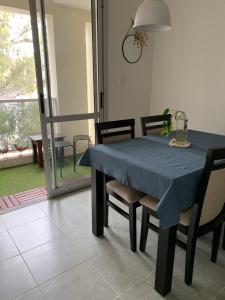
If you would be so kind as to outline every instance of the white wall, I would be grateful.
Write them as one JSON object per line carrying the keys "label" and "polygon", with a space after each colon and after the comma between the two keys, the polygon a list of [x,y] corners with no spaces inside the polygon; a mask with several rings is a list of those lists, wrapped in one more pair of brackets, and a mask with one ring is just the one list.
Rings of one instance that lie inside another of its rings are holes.
{"label": "white wall", "polygon": [[152,58],[152,48],[151,41],[149,41],[149,47],[143,50],[143,58],[136,64],[128,64],[123,57],[121,48],[123,40],[131,23],[130,22],[130,17],[134,18],[137,9],[142,0],[108,0],[108,116],[109,120],[117,120],[125,118],[136,118],[136,123],[137,133],[140,134],[140,116],[148,115],[150,106],[150,88],[152,68],[151,64]]}
{"label": "white wall", "polygon": [[[170,9],[173,28],[169,33],[154,33],[154,53],[152,79],[151,99],[150,114],[161,113],[165,107],[182,110],[186,112],[189,118],[189,126],[190,128],[225,134],[225,120],[224,116],[225,108],[225,36],[224,32],[225,26],[225,0],[166,0]],[[151,60],[148,65],[151,66]]]}
{"label": "white wall", "polygon": [[74,8],[63,5],[51,4],[51,1],[46,1],[46,14],[53,15],[55,45],[57,78],[58,86],[60,114],[88,113],[87,88],[87,78],[86,55],[86,34],[85,30],[86,22],[91,22],[91,15],[89,11]]}
{"label": "white wall", "polygon": [[[86,49],[86,23],[91,22],[91,15],[90,11],[85,10],[62,5],[53,4],[50,0],[46,1],[46,14],[49,14],[53,16],[55,47],[56,67],[59,104],[59,115],[67,115],[85,113],[90,112],[88,101],[87,66]],[[59,125],[59,131],[65,135],[65,140],[72,142],[74,135],[89,134],[89,121],[78,121],[76,122],[65,122]],[[79,142],[77,146],[78,152],[82,152],[87,147],[87,143]],[[94,143],[94,137],[92,133],[92,139]],[[71,154],[71,150],[67,153]]]}

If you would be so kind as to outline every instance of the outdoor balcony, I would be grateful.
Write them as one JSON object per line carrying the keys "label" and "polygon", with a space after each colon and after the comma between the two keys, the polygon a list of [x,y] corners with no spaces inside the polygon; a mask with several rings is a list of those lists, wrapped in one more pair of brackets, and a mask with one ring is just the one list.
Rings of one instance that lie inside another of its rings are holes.
{"label": "outdoor balcony", "polygon": [[[0,179],[1,183],[0,198],[9,195],[13,195],[20,200],[22,191],[26,193],[22,197],[25,198],[25,202],[38,199],[44,195],[46,198],[46,193],[41,193],[35,189],[45,187],[45,170],[33,162],[33,151],[30,136],[40,135],[40,121],[38,104],[38,100],[24,100],[16,99],[14,100],[1,100],[0,107],[0,120],[1,124],[0,129]],[[60,170],[60,157],[57,156],[55,164],[56,172],[56,181],[59,186],[69,184],[75,181],[87,178],[90,174],[89,168],[81,167],[76,165],[74,171],[74,160],[73,153],[72,148],[64,150],[63,164]],[[71,124],[65,126],[58,124],[56,128],[61,130],[64,141],[73,144],[73,135],[79,132],[76,129],[77,124]],[[76,163],[82,152],[86,149],[87,145],[86,141],[82,141],[77,144],[76,154]],[[7,203],[6,206],[0,200],[0,210],[6,209]],[[73,133],[68,137],[68,128]],[[89,131],[82,131],[82,133],[89,133]],[[17,197],[18,192],[19,196]]]}

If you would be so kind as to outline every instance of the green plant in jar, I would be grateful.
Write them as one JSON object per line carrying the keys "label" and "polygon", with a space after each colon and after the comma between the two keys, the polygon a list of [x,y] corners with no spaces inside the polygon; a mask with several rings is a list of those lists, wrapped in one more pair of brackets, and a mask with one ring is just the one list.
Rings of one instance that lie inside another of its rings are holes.
{"label": "green plant in jar", "polygon": [[[168,137],[173,130],[172,117],[172,115],[170,119],[171,120],[168,120],[164,121],[162,126],[161,135],[165,137]],[[170,114],[170,109],[168,108],[166,108],[163,113],[164,117],[165,116]]]}
{"label": "green plant in jar", "polygon": [[[187,141],[188,121],[188,119],[185,113],[185,112],[177,110],[170,110],[170,108],[166,108],[163,113],[164,116],[171,114],[171,118],[170,119],[163,122],[161,133],[162,136],[168,137],[172,131],[176,130],[176,138],[175,138],[177,143],[182,145],[186,143]],[[172,119],[173,121],[174,118],[176,126],[174,127]]]}

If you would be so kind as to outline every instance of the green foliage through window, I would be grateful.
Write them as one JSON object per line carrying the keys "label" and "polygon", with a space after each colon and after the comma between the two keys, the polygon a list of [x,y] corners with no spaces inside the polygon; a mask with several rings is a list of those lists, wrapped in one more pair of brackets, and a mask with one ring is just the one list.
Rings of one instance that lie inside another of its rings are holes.
{"label": "green foliage through window", "polygon": [[[19,101],[19,99],[37,99],[37,92],[35,70],[33,49],[31,25],[29,14],[24,14],[5,11],[0,11],[0,95],[0,144],[16,144],[25,145],[29,144],[28,135],[40,134],[40,126],[38,102],[36,101],[28,101],[30,102]],[[5,102],[7,100],[17,100],[14,102]],[[1,103],[1,99],[5,101]]]}
{"label": "green foliage through window", "polygon": [[18,102],[12,103],[0,104],[0,144],[16,144],[22,146],[30,146],[30,141],[28,137],[30,135],[35,135],[40,134],[41,131],[40,126],[38,101],[33,101],[31,102],[20,103]]}
{"label": "green foliage through window", "polygon": [[0,52],[0,99],[4,98],[6,99],[17,98],[21,96],[31,95],[36,94],[36,82],[34,60],[33,53],[32,34],[30,21],[30,17],[27,15],[22,15],[8,12],[0,11],[0,45],[1,43]]}

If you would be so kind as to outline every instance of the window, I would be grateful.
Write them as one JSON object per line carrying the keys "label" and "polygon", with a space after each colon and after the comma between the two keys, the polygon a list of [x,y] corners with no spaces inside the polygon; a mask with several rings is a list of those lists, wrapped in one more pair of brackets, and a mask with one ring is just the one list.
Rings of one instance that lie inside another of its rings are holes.
{"label": "window", "polygon": [[[38,99],[36,80],[33,45],[30,15],[28,11],[7,7],[0,6],[0,94],[0,147],[9,147],[12,151],[15,144],[30,145],[28,136],[41,133],[40,125]],[[49,45],[50,67],[51,75],[54,79],[54,84],[52,94],[55,111],[57,108],[57,83],[56,72],[54,68],[55,62],[53,24],[53,18],[47,15],[46,22],[48,31]]]}

